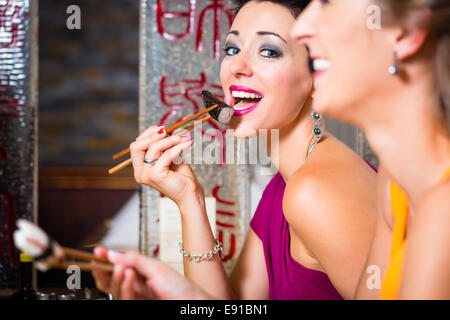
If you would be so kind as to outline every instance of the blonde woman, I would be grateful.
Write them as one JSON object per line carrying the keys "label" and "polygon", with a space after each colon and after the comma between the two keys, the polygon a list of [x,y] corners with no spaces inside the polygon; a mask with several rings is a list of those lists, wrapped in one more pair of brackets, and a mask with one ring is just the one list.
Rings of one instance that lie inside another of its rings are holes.
{"label": "blonde woman", "polygon": [[355,124],[363,129],[371,146],[379,157],[381,164],[378,186],[378,216],[371,250],[359,283],[357,298],[388,299],[450,299],[449,273],[450,269],[449,231],[450,199],[450,140],[449,136],[450,108],[450,2],[446,0],[316,0],[311,2],[296,22],[291,35],[309,48],[314,64],[316,93],[313,107],[320,113]]}

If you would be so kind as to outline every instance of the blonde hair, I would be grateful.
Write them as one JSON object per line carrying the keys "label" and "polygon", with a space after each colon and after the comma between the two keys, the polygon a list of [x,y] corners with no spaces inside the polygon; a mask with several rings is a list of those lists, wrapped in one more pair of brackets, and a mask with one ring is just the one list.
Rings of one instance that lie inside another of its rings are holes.
{"label": "blonde hair", "polygon": [[422,24],[425,22],[415,19],[414,15],[418,10],[429,9],[431,13],[431,18],[427,22],[430,33],[436,44],[434,57],[435,65],[436,89],[447,122],[447,129],[450,133],[450,0],[373,0],[379,3],[384,15],[384,21],[391,25],[399,22],[409,24]]}

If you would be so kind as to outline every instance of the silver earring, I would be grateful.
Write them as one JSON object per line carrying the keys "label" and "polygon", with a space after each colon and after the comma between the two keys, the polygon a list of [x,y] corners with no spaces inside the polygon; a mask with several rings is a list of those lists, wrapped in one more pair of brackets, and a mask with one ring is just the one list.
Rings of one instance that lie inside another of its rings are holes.
{"label": "silver earring", "polygon": [[391,75],[398,75],[399,71],[398,56],[396,51],[395,50],[393,54],[394,56],[394,64],[390,66],[388,70]]}
{"label": "silver earring", "polygon": [[308,151],[308,153],[307,157],[309,158],[310,155],[315,146],[319,143],[324,133],[324,131],[322,127],[320,125],[320,121],[322,118],[322,117],[319,113],[313,112],[312,111],[311,116],[315,122],[314,128],[313,129],[313,133],[316,139],[316,140],[311,146]]}

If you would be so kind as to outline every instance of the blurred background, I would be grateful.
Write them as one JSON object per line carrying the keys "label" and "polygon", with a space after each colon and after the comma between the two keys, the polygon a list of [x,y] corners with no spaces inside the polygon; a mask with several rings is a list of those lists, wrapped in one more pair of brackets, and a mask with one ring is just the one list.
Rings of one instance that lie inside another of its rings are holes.
{"label": "blurred background", "polygon": [[[121,249],[137,250],[138,236],[138,198],[136,194],[138,187],[129,168],[114,176],[108,176],[107,169],[114,164],[110,156],[134,140],[138,133],[138,92],[139,40],[139,0],[77,0],[76,4],[82,9],[80,30],[70,30],[66,27],[67,9],[75,1],[61,0],[39,0],[39,199],[38,220],[43,229],[63,245],[71,247],[90,248],[104,238],[111,224],[111,219],[124,209],[136,211],[128,221],[121,221],[125,230],[135,230],[135,234],[122,235]],[[40,286],[59,285],[55,279],[66,279],[57,275],[58,270],[39,275]]]}
{"label": "blurred background", "polygon": [[133,0],[97,1],[79,0],[77,4],[82,10],[82,29],[67,30],[66,26],[66,9],[74,1],[62,0],[39,0],[39,19],[39,223],[62,243],[69,246],[85,244],[87,240],[96,242],[101,236],[104,223],[113,216],[130,197],[137,188],[130,175],[111,183],[106,171],[112,164],[111,155],[134,140],[138,132],[138,90],[139,2]]}

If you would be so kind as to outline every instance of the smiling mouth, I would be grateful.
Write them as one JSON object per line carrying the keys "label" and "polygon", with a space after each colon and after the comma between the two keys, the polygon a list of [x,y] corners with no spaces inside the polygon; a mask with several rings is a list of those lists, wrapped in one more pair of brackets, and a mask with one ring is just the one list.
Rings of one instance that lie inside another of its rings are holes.
{"label": "smiling mouth", "polygon": [[232,97],[231,105],[234,109],[237,116],[241,116],[250,112],[254,110],[258,106],[260,102],[263,98],[262,94],[252,89],[240,86],[236,86],[232,85],[234,86],[230,86],[230,90]]}
{"label": "smiling mouth", "polygon": [[311,65],[312,63],[312,69],[314,77],[318,77],[317,76],[322,74],[330,69],[331,65],[331,61],[323,58],[312,58]]}

